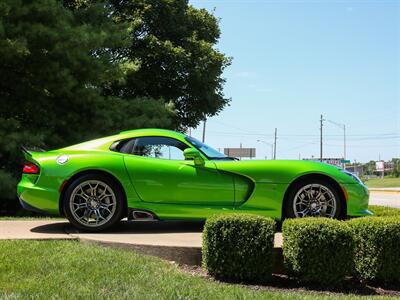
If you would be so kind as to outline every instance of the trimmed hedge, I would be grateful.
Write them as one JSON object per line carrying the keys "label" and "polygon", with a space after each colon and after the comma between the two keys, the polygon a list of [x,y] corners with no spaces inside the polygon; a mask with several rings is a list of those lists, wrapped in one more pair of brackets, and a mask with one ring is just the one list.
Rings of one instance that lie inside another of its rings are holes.
{"label": "trimmed hedge", "polygon": [[400,218],[396,217],[368,217],[355,219],[348,222],[353,229],[353,233],[355,245],[354,258],[354,264],[356,275],[359,279],[366,281],[373,281],[385,283],[400,283]]}
{"label": "trimmed hedge", "polygon": [[203,246],[202,250],[203,260],[203,266],[209,274],[215,277],[229,280],[240,281],[261,282],[266,281],[271,278],[272,272],[274,239],[275,221],[269,218],[259,216],[244,214],[230,214],[226,215],[218,215],[208,218],[205,224],[203,234]]}
{"label": "trimmed hedge", "polygon": [[296,277],[301,281],[306,283],[329,284],[333,285],[337,284],[342,280],[352,271],[352,265],[353,243],[351,227],[346,222],[325,218],[303,218],[301,219],[288,219],[284,221],[282,230],[283,236],[283,253],[285,266],[289,275]]}

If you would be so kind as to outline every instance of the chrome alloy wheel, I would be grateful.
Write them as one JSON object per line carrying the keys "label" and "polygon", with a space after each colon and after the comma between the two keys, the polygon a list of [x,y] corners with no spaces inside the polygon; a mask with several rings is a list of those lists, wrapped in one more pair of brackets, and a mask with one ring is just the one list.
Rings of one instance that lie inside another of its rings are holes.
{"label": "chrome alloy wheel", "polygon": [[338,206],[337,200],[331,190],[325,186],[320,184],[309,184],[302,187],[296,194],[294,198],[293,205],[293,211],[296,217],[316,216],[329,217],[334,217]]}
{"label": "chrome alloy wheel", "polygon": [[72,191],[69,203],[72,214],[75,220],[84,226],[97,227],[106,223],[115,215],[117,200],[114,191],[104,182],[96,180],[89,180],[81,183]]}

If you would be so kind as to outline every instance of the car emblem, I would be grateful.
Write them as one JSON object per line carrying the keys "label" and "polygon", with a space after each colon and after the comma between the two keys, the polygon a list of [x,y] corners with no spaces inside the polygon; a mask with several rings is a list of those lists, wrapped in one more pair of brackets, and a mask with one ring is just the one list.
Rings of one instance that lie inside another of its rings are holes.
{"label": "car emblem", "polygon": [[62,165],[63,164],[67,163],[69,159],[68,155],[61,155],[59,156],[58,156],[56,160],[58,164]]}

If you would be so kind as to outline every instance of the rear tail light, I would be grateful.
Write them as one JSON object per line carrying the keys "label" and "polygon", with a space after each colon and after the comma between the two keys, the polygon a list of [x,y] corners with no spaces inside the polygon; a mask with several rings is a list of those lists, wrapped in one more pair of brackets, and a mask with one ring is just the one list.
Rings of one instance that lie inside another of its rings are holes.
{"label": "rear tail light", "polygon": [[26,174],[39,174],[40,170],[39,166],[31,162],[25,162],[23,168],[23,173]]}

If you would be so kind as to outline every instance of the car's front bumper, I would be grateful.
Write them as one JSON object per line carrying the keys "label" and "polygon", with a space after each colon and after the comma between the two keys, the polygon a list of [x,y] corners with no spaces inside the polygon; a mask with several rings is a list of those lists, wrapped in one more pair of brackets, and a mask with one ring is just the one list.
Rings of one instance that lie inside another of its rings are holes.
{"label": "car's front bumper", "polygon": [[368,210],[369,198],[369,192],[367,187],[361,184],[356,183],[354,184],[346,184],[342,186],[346,191],[348,196],[347,205],[347,215],[351,217],[364,216],[368,216],[373,214]]}

